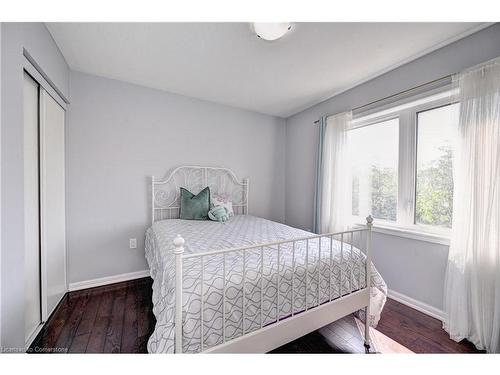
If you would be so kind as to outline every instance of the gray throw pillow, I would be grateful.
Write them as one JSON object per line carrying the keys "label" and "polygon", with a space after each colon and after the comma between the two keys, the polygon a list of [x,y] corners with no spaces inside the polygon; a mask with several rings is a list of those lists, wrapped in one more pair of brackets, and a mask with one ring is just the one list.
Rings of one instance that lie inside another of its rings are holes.
{"label": "gray throw pillow", "polygon": [[210,191],[208,186],[195,195],[191,193],[191,192],[184,188],[180,187],[180,219],[191,220],[208,220],[208,213],[210,209]]}

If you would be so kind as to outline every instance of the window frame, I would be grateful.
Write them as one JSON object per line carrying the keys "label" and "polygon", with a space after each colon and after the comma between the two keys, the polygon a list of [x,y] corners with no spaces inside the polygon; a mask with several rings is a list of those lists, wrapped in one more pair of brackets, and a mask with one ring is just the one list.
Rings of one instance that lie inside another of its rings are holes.
{"label": "window frame", "polygon": [[[398,169],[397,217],[395,222],[378,219],[374,220],[374,230],[378,232],[442,244],[448,245],[451,232],[450,228],[421,224],[416,223],[417,149],[418,113],[428,111],[457,103],[456,96],[456,90],[451,89],[451,84],[439,89],[428,91],[418,95],[388,104],[354,116],[349,131],[377,124],[383,121],[398,118],[399,122],[398,161]],[[363,225],[365,221],[364,217],[352,215],[354,225]]]}

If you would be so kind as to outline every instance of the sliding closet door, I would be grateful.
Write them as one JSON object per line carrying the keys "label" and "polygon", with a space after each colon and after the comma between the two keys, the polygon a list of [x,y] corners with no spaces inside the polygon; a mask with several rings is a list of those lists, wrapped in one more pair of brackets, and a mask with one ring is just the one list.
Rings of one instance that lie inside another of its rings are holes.
{"label": "sliding closet door", "polygon": [[44,312],[44,320],[48,317],[63,296],[67,289],[66,280],[66,250],[65,227],[65,151],[64,147],[65,121],[65,111],[53,98],[42,89],[40,94],[41,120],[40,124],[41,150],[40,156],[41,164],[41,191],[42,243],[43,276]]}
{"label": "sliding closet door", "polygon": [[34,333],[42,320],[41,313],[40,243],[39,196],[39,148],[38,144],[39,136],[39,93],[39,85],[29,76],[25,73],[24,80],[24,200],[24,215],[25,221],[24,225],[25,255],[25,339],[26,343]]}

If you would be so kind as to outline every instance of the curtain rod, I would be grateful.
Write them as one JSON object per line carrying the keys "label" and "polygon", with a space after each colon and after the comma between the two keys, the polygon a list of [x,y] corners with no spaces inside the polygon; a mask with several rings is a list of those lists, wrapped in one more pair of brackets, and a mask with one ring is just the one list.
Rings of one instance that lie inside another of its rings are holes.
{"label": "curtain rod", "polygon": [[[414,91],[426,86],[431,85],[438,82],[448,80],[453,77],[454,74],[451,74],[444,76],[413,87],[385,97],[380,99],[375,100],[352,109],[352,112],[357,111],[361,109],[386,100]],[[313,122],[315,124],[319,123],[319,119]],[[332,116],[334,114],[330,114],[325,116],[326,117]]]}

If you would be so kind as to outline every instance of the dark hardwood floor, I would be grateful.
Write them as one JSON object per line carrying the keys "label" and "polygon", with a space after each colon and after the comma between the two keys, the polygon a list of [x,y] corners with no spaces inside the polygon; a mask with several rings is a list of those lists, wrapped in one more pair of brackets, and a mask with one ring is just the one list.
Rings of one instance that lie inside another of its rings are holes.
{"label": "dark hardwood floor", "polygon": [[425,314],[415,310],[393,300],[388,299],[377,328],[377,330],[401,344],[416,353],[485,353],[476,349],[474,345],[467,340],[463,340],[459,343],[452,341],[442,327],[442,322]]}
{"label": "dark hardwood floor", "polygon": [[[40,333],[29,348],[28,352],[37,353],[147,353],[147,341],[155,325],[151,299],[152,291],[150,277],[131,281],[69,293],[64,298]],[[415,353],[478,353],[475,347],[465,340],[459,343],[450,340],[441,326],[441,322],[395,301],[389,298],[384,309],[377,330]],[[276,349],[271,353],[364,353],[363,340],[353,316],[351,315]]]}
{"label": "dark hardwood floor", "polygon": [[151,287],[152,281],[149,277],[141,279],[68,293],[63,299],[29,349],[32,353],[43,352],[97,353],[147,353],[147,341],[154,328],[155,320],[152,310],[152,292]]}

